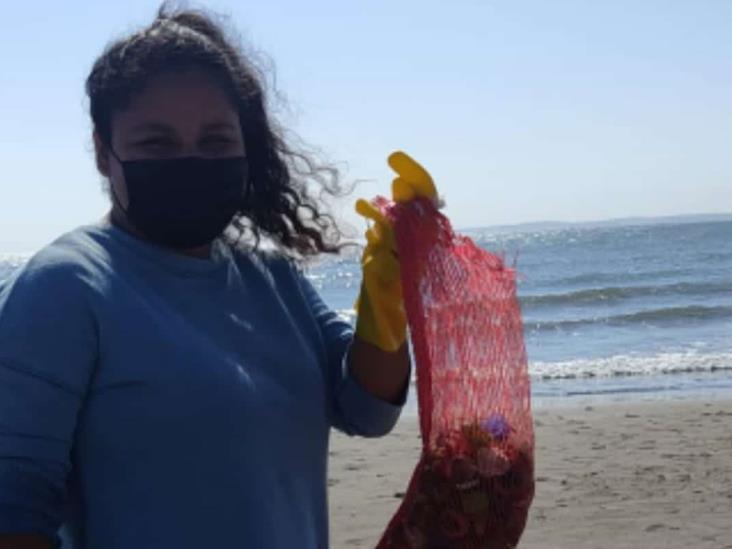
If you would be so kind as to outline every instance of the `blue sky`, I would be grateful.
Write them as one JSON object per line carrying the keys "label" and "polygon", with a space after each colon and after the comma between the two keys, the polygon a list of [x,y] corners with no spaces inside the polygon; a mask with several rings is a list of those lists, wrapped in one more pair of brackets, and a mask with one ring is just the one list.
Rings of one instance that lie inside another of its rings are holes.
{"label": "blue sky", "polygon": [[[283,123],[344,167],[348,179],[364,179],[356,194],[368,197],[388,191],[391,176],[384,159],[393,149],[404,148],[430,169],[447,201],[447,213],[459,227],[547,220],[577,221],[630,216],[732,211],[732,37],[732,1],[609,1],[399,1],[273,0],[258,2],[218,0],[198,4],[229,15],[250,49],[264,51],[275,63],[278,87],[289,101],[276,109]],[[140,0],[118,2],[46,1],[4,3],[0,27],[0,252],[33,250],[64,231],[103,216],[108,203],[94,168],[83,90],[85,75],[107,41],[151,20],[159,2]],[[350,224],[359,227],[349,198],[336,207]]]}

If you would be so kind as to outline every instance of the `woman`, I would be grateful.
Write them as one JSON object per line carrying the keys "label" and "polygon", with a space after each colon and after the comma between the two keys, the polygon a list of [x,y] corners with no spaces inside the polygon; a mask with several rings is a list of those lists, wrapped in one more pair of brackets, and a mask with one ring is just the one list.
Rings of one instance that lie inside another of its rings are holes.
{"label": "woman", "polygon": [[[109,182],[112,205],[107,220],[68,233],[38,253],[0,289],[0,549],[87,548],[121,549],[229,547],[322,549],[328,545],[326,486],[328,436],[331,427],[362,436],[381,436],[393,428],[405,399],[410,368],[392,234],[371,206],[362,202],[358,209],[378,222],[369,232],[356,332],[327,308],[290,259],[337,251],[337,228],[304,191],[309,179],[328,184],[327,171],[289,149],[268,118],[259,77],[214,21],[199,12],[162,10],[152,25],[106,48],[87,79],[97,167]],[[392,164],[403,172],[394,189],[398,199],[435,194],[428,175],[399,154]],[[274,243],[277,253],[262,253],[260,236]]]}

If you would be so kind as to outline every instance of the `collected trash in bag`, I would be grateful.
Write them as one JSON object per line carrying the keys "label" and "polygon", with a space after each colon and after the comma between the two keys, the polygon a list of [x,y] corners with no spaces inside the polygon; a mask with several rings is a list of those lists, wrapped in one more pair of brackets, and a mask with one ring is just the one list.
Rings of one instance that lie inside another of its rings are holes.
{"label": "collected trash in bag", "polygon": [[530,404],[530,388],[520,309],[516,294],[516,273],[500,258],[478,247],[472,240],[454,233],[447,218],[441,214],[430,200],[420,198],[397,204],[378,197],[374,202],[392,223],[396,236],[404,298],[416,366],[419,414],[423,451],[403,501],[376,549],[486,549],[515,547],[523,531],[534,492],[534,438]]}

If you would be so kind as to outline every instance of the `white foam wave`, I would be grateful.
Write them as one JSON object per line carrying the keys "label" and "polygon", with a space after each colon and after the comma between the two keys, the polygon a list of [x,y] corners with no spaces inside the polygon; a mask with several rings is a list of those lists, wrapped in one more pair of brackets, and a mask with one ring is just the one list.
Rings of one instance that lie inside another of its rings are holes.
{"label": "white foam wave", "polygon": [[[555,362],[541,361],[532,361],[529,365],[529,373],[534,380],[603,378],[627,376],[644,376],[666,374],[701,373],[728,370],[732,370],[732,352],[702,352],[694,350],[679,352],[669,352],[648,356],[628,354],[620,354],[605,358],[587,358]],[[341,309],[336,312],[341,318],[355,325],[356,315],[355,309]]]}
{"label": "white foam wave", "polygon": [[665,353],[652,356],[620,355],[599,359],[581,359],[557,362],[531,362],[529,369],[533,379],[566,379],[644,375],[675,374],[698,372],[711,372],[725,370],[732,370],[732,352],[704,353],[694,351]]}

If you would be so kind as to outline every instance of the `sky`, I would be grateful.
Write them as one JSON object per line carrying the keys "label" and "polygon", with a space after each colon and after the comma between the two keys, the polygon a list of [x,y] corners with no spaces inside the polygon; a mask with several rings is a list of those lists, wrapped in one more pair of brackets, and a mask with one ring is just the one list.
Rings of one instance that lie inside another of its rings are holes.
{"label": "sky", "polygon": [[[355,197],[389,193],[392,174],[384,161],[392,150],[402,149],[422,163],[432,174],[447,204],[446,213],[458,228],[542,221],[583,221],[622,217],[732,212],[732,2],[725,0],[504,1],[322,0],[213,0],[189,5],[206,7],[227,16],[249,51],[270,70],[281,101],[272,101],[273,112],[284,126],[342,168],[345,182],[359,180],[355,193],[334,205],[336,213],[357,232],[364,225],[352,212]],[[67,230],[103,217],[109,203],[94,165],[83,84],[92,64],[107,42],[150,22],[160,2],[141,0],[118,2],[37,0],[4,2],[0,24],[0,253],[33,251]]]}

